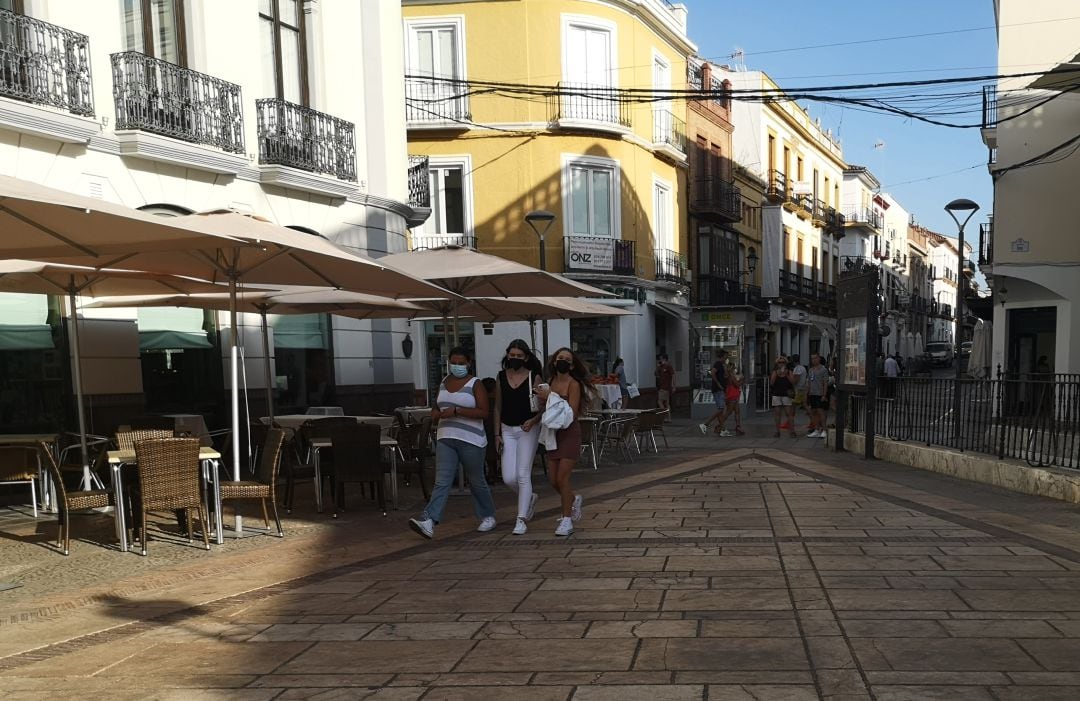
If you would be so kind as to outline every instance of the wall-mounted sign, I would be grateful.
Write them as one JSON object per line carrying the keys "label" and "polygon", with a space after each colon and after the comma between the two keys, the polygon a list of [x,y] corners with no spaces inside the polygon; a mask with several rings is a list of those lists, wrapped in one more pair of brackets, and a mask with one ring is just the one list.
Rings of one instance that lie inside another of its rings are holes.
{"label": "wall-mounted sign", "polygon": [[1022,253],[1028,253],[1030,250],[1030,242],[1021,238],[1011,241],[1011,252]]}
{"label": "wall-mounted sign", "polygon": [[614,239],[596,238],[583,239],[571,237],[567,242],[570,267],[580,270],[582,269],[604,271],[612,271],[614,266]]}

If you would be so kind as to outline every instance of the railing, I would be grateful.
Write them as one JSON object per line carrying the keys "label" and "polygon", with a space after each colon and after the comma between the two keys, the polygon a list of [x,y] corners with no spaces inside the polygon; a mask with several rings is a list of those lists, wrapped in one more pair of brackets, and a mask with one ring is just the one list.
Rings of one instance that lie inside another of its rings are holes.
{"label": "railing", "polygon": [[409,251],[422,250],[436,248],[447,246],[456,246],[473,250],[477,250],[477,239],[474,235],[462,234],[434,234],[430,235],[410,235],[409,240]]}
{"label": "railing", "polygon": [[552,121],[575,120],[631,128],[630,112],[630,106],[619,90],[605,85],[561,82],[557,84],[557,91],[552,97]]}
{"label": "railing", "polygon": [[811,195],[805,194],[798,194],[793,191],[790,191],[788,201],[796,207],[809,213],[813,208],[813,199]]}
{"label": "railing", "polygon": [[815,302],[827,305],[834,305],[836,301],[836,288],[832,285],[809,278],[803,277],[796,273],[785,270],[779,270],[779,290],[781,295],[811,302]]}
{"label": "railing", "polygon": [[978,262],[980,266],[992,265],[993,261],[993,222],[980,224],[979,249],[979,255]]}
{"label": "railing", "polygon": [[670,110],[662,109],[653,110],[653,139],[654,145],[667,145],[682,153],[686,153],[686,139],[685,122],[673,114]]}
{"label": "railing", "polygon": [[425,156],[416,156],[410,155],[408,171],[408,204],[413,207],[430,208],[430,195],[429,158]]}
{"label": "railing", "polygon": [[416,123],[444,122],[467,123],[471,121],[467,95],[467,88],[463,85],[451,81],[417,78],[408,78],[406,82],[406,121]]}
{"label": "railing", "polygon": [[656,249],[654,252],[655,264],[655,279],[658,281],[672,282],[680,284],[686,284],[686,268],[684,264],[683,259],[677,252],[666,249]]}
{"label": "railing", "polygon": [[853,208],[844,211],[844,216],[847,224],[862,224],[874,229],[880,230],[882,226],[882,218],[880,213],[876,210],[872,208]]}
{"label": "railing", "polygon": [[840,260],[840,268],[839,273],[841,276],[850,275],[858,275],[866,273],[879,271],[879,266],[870,259],[862,256],[842,256]]}
{"label": "railing", "polygon": [[845,221],[845,217],[833,208],[829,206],[825,207],[824,217],[826,233],[842,236],[844,232]]}
{"label": "railing", "polygon": [[938,316],[945,318],[951,319],[953,316],[953,310],[951,304],[943,303],[938,303],[937,312]]}
{"label": "railing", "polygon": [[997,147],[993,147],[988,149],[988,156],[987,165],[992,166],[996,165],[998,160],[998,151]]}
{"label": "railing", "polygon": [[694,303],[699,306],[743,306],[747,305],[757,308],[764,308],[760,287],[752,285],[742,285],[739,281],[721,278],[702,277],[697,280],[697,295]]}
{"label": "railing", "polygon": [[787,180],[784,173],[775,169],[768,170],[768,182],[766,196],[771,199],[782,201],[787,198]]}
{"label": "railing", "polygon": [[257,129],[259,144],[259,162],[264,165],[277,164],[312,172],[332,175],[342,180],[356,181],[356,153],[353,123],[312,109],[276,98],[256,99]]}
{"label": "railing", "polygon": [[982,118],[982,128],[993,128],[997,126],[998,118],[998,107],[997,88],[993,85],[983,86]]}
{"label": "railing", "polygon": [[[1000,375],[995,379],[965,379],[906,376],[890,381],[879,378],[879,397],[875,413],[875,430],[880,437],[991,455],[1001,459],[1023,460],[1032,466],[1052,466],[1080,469],[1080,381],[1074,376],[1054,376],[1050,374],[1027,373],[1022,375]],[[865,397],[854,396],[849,406],[849,430],[863,432]],[[959,414],[954,414],[954,398],[959,396]]]}
{"label": "railing", "polygon": [[733,222],[742,220],[741,193],[740,188],[719,177],[703,178],[695,180],[692,187],[693,198],[690,206],[697,211],[710,211],[723,216]]}
{"label": "railing", "polygon": [[5,10],[0,10],[0,95],[20,101],[54,107],[76,115],[94,116],[88,36],[65,28]]}
{"label": "railing", "polygon": [[241,90],[238,85],[136,52],[130,51],[111,55],[117,130],[140,130],[199,144],[213,146],[232,153],[245,153]]}
{"label": "railing", "polygon": [[692,90],[704,90],[704,85],[703,79],[704,75],[704,64],[700,62],[691,59],[687,61],[687,78],[688,88]]}
{"label": "railing", "polygon": [[576,235],[568,235],[563,237],[564,245],[564,265],[567,272],[612,274],[632,276],[636,274],[634,241],[603,237]]}

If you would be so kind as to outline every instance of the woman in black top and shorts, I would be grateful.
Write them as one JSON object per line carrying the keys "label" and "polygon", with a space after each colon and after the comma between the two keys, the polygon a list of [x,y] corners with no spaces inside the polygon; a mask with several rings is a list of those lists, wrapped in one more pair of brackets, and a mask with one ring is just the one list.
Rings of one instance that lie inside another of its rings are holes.
{"label": "woman in black top and shorts", "polygon": [[[774,437],[780,437],[781,426],[785,425],[789,428],[791,437],[798,435],[794,429],[794,414],[793,397],[795,387],[792,376],[787,367],[787,360],[786,356],[780,356],[777,360],[769,379],[771,399],[775,425]],[[782,424],[781,418],[785,413],[787,418],[786,422]]]}
{"label": "woman in black top and shorts", "polygon": [[513,534],[522,535],[527,532],[527,522],[532,518],[537,497],[532,488],[531,473],[539,439],[539,406],[533,388],[542,381],[540,361],[534,356],[526,342],[520,339],[516,339],[509,344],[502,362],[503,370],[498,373],[495,395],[494,423],[497,449],[501,451],[501,469],[503,482],[518,495],[518,512]]}

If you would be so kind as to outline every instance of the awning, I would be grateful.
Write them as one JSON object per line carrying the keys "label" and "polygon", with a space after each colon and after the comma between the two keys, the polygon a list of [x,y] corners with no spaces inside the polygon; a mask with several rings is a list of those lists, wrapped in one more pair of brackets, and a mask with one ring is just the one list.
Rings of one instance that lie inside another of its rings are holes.
{"label": "awning", "polygon": [[211,348],[212,345],[204,331],[196,333],[166,330],[139,331],[140,351],[199,349]]}
{"label": "awning", "polygon": [[656,308],[674,319],[681,321],[689,321],[690,313],[689,308],[685,306],[667,302],[656,301],[653,304]]}
{"label": "awning", "polygon": [[325,314],[297,314],[295,315],[281,315],[272,321],[272,325],[274,332],[274,349],[327,349],[327,326]]}
{"label": "awning", "polygon": [[0,325],[0,350],[8,351],[13,350],[38,350],[53,349],[52,328],[47,325]]}

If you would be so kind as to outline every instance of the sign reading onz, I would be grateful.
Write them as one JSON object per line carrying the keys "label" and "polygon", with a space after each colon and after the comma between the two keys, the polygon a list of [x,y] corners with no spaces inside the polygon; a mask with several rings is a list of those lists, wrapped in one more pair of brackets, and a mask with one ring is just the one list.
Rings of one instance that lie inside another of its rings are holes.
{"label": "sign reading onz", "polygon": [[614,240],[601,238],[585,240],[571,238],[568,243],[568,257],[569,267],[580,270],[612,271],[614,267]]}

